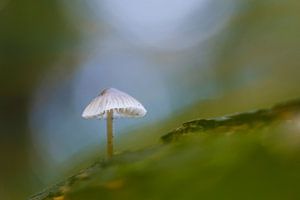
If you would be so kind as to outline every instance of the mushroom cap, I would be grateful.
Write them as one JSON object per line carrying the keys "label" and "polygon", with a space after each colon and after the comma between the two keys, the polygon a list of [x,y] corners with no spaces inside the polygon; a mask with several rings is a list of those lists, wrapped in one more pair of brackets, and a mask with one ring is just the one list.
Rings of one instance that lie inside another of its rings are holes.
{"label": "mushroom cap", "polygon": [[82,117],[88,119],[96,118],[97,119],[106,119],[107,117],[107,111],[113,110],[113,118],[128,117],[142,117],[146,114],[146,110],[141,103],[131,96],[125,93],[114,88],[109,88],[104,90],[96,97],[90,103],[85,109],[82,114]]}

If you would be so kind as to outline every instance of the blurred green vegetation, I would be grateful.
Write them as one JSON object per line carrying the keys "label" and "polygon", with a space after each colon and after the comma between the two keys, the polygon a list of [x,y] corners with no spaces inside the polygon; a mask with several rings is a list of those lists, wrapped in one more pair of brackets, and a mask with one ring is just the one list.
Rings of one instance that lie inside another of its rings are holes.
{"label": "blurred green vegetation", "polygon": [[[207,120],[198,120],[186,123],[181,127],[163,137],[164,141],[168,141],[168,144],[161,144],[135,152],[125,152],[116,156],[110,160],[99,161],[57,185],[35,196],[30,200],[55,199],[73,200],[94,199],[184,199],[196,199],[201,198],[212,199],[300,199],[300,193],[298,189],[300,178],[299,168],[300,164],[300,100],[291,102],[268,109],[247,113],[241,113],[230,117]],[[176,140],[170,140],[170,135],[176,134]]]}
{"label": "blurred green vegetation", "polygon": [[[0,23],[1,28],[0,35],[0,65],[1,85],[5,85],[0,95],[13,96],[29,95],[36,86],[37,82],[41,77],[41,74],[59,60],[72,55],[74,44],[78,35],[71,23],[68,21],[59,1],[42,1],[38,2],[30,0],[25,2],[20,0],[5,1],[0,13],[1,18]],[[65,67],[71,66],[66,63]]]}
{"label": "blurred green vegetation", "polygon": [[57,62],[64,63],[64,69],[58,69],[67,72],[74,67],[72,66],[76,63],[74,59],[75,45],[79,39],[79,35],[73,25],[68,21],[59,1],[41,1],[4,0],[0,2],[0,83],[1,87],[0,96],[0,155],[1,159],[0,170],[0,199],[20,199],[29,194],[30,189],[36,181],[32,174],[29,164],[30,160],[34,155],[30,155],[30,150],[31,142],[29,138],[29,110],[32,103],[32,96],[35,90],[38,86],[40,80],[44,78],[49,69]]}

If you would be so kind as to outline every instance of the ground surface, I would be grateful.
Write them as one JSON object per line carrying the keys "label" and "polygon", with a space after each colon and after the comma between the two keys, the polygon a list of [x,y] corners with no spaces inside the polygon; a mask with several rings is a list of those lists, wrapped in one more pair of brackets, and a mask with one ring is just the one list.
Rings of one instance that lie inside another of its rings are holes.
{"label": "ground surface", "polygon": [[32,200],[77,200],[124,199],[200,199],[300,199],[300,100],[277,105],[271,108],[212,119],[199,119],[187,122],[162,137],[160,143],[152,147],[132,152],[125,152],[115,156],[110,160],[97,161],[89,167],[80,171],[76,174],[30,198]]}

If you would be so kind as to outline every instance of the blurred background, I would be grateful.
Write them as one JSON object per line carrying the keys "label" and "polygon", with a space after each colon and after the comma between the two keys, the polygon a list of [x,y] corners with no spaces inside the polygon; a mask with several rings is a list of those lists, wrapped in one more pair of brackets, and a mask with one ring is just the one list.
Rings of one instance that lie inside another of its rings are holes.
{"label": "blurred background", "polygon": [[0,199],[23,199],[60,179],[62,175],[73,165],[92,155],[101,158],[105,144],[105,121],[81,119],[81,114],[86,105],[105,88],[113,87],[128,93],[138,99],[148,110],[147,117],[140,119],[118,119],[115,124],[117,151],[132,150],[159,143],[159,136],[187,120],[204,117],[212,117],[270,106],[276,103],[300,97],[300,56],[300,31],[299,14],[300,2],[293,0],[280,1],[260,0],[227,1],[209,0],[156,0],[146,1],[132,0],[128,1],[108,0],[71,1],[61,0],[42,1],[0,0],[0,152]]}

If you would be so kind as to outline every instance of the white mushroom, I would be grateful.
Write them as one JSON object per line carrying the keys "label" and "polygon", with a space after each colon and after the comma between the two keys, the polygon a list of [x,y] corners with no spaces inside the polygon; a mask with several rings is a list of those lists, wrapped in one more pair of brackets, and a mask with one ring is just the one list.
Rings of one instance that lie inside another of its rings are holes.
{"label": "white mushroom", "polygon": [[88,119],[96,118],[97,119],[107,119],[107,154],[109,158],[113,156],[113,119],[123,117],[143,117],[147,112],[143,105],[134,98],[127,94],[118,90],[113,88],[109,88],[102,91],[97,97],[93,99],[90,103],[85,109],[82,114],[82,117]]}

